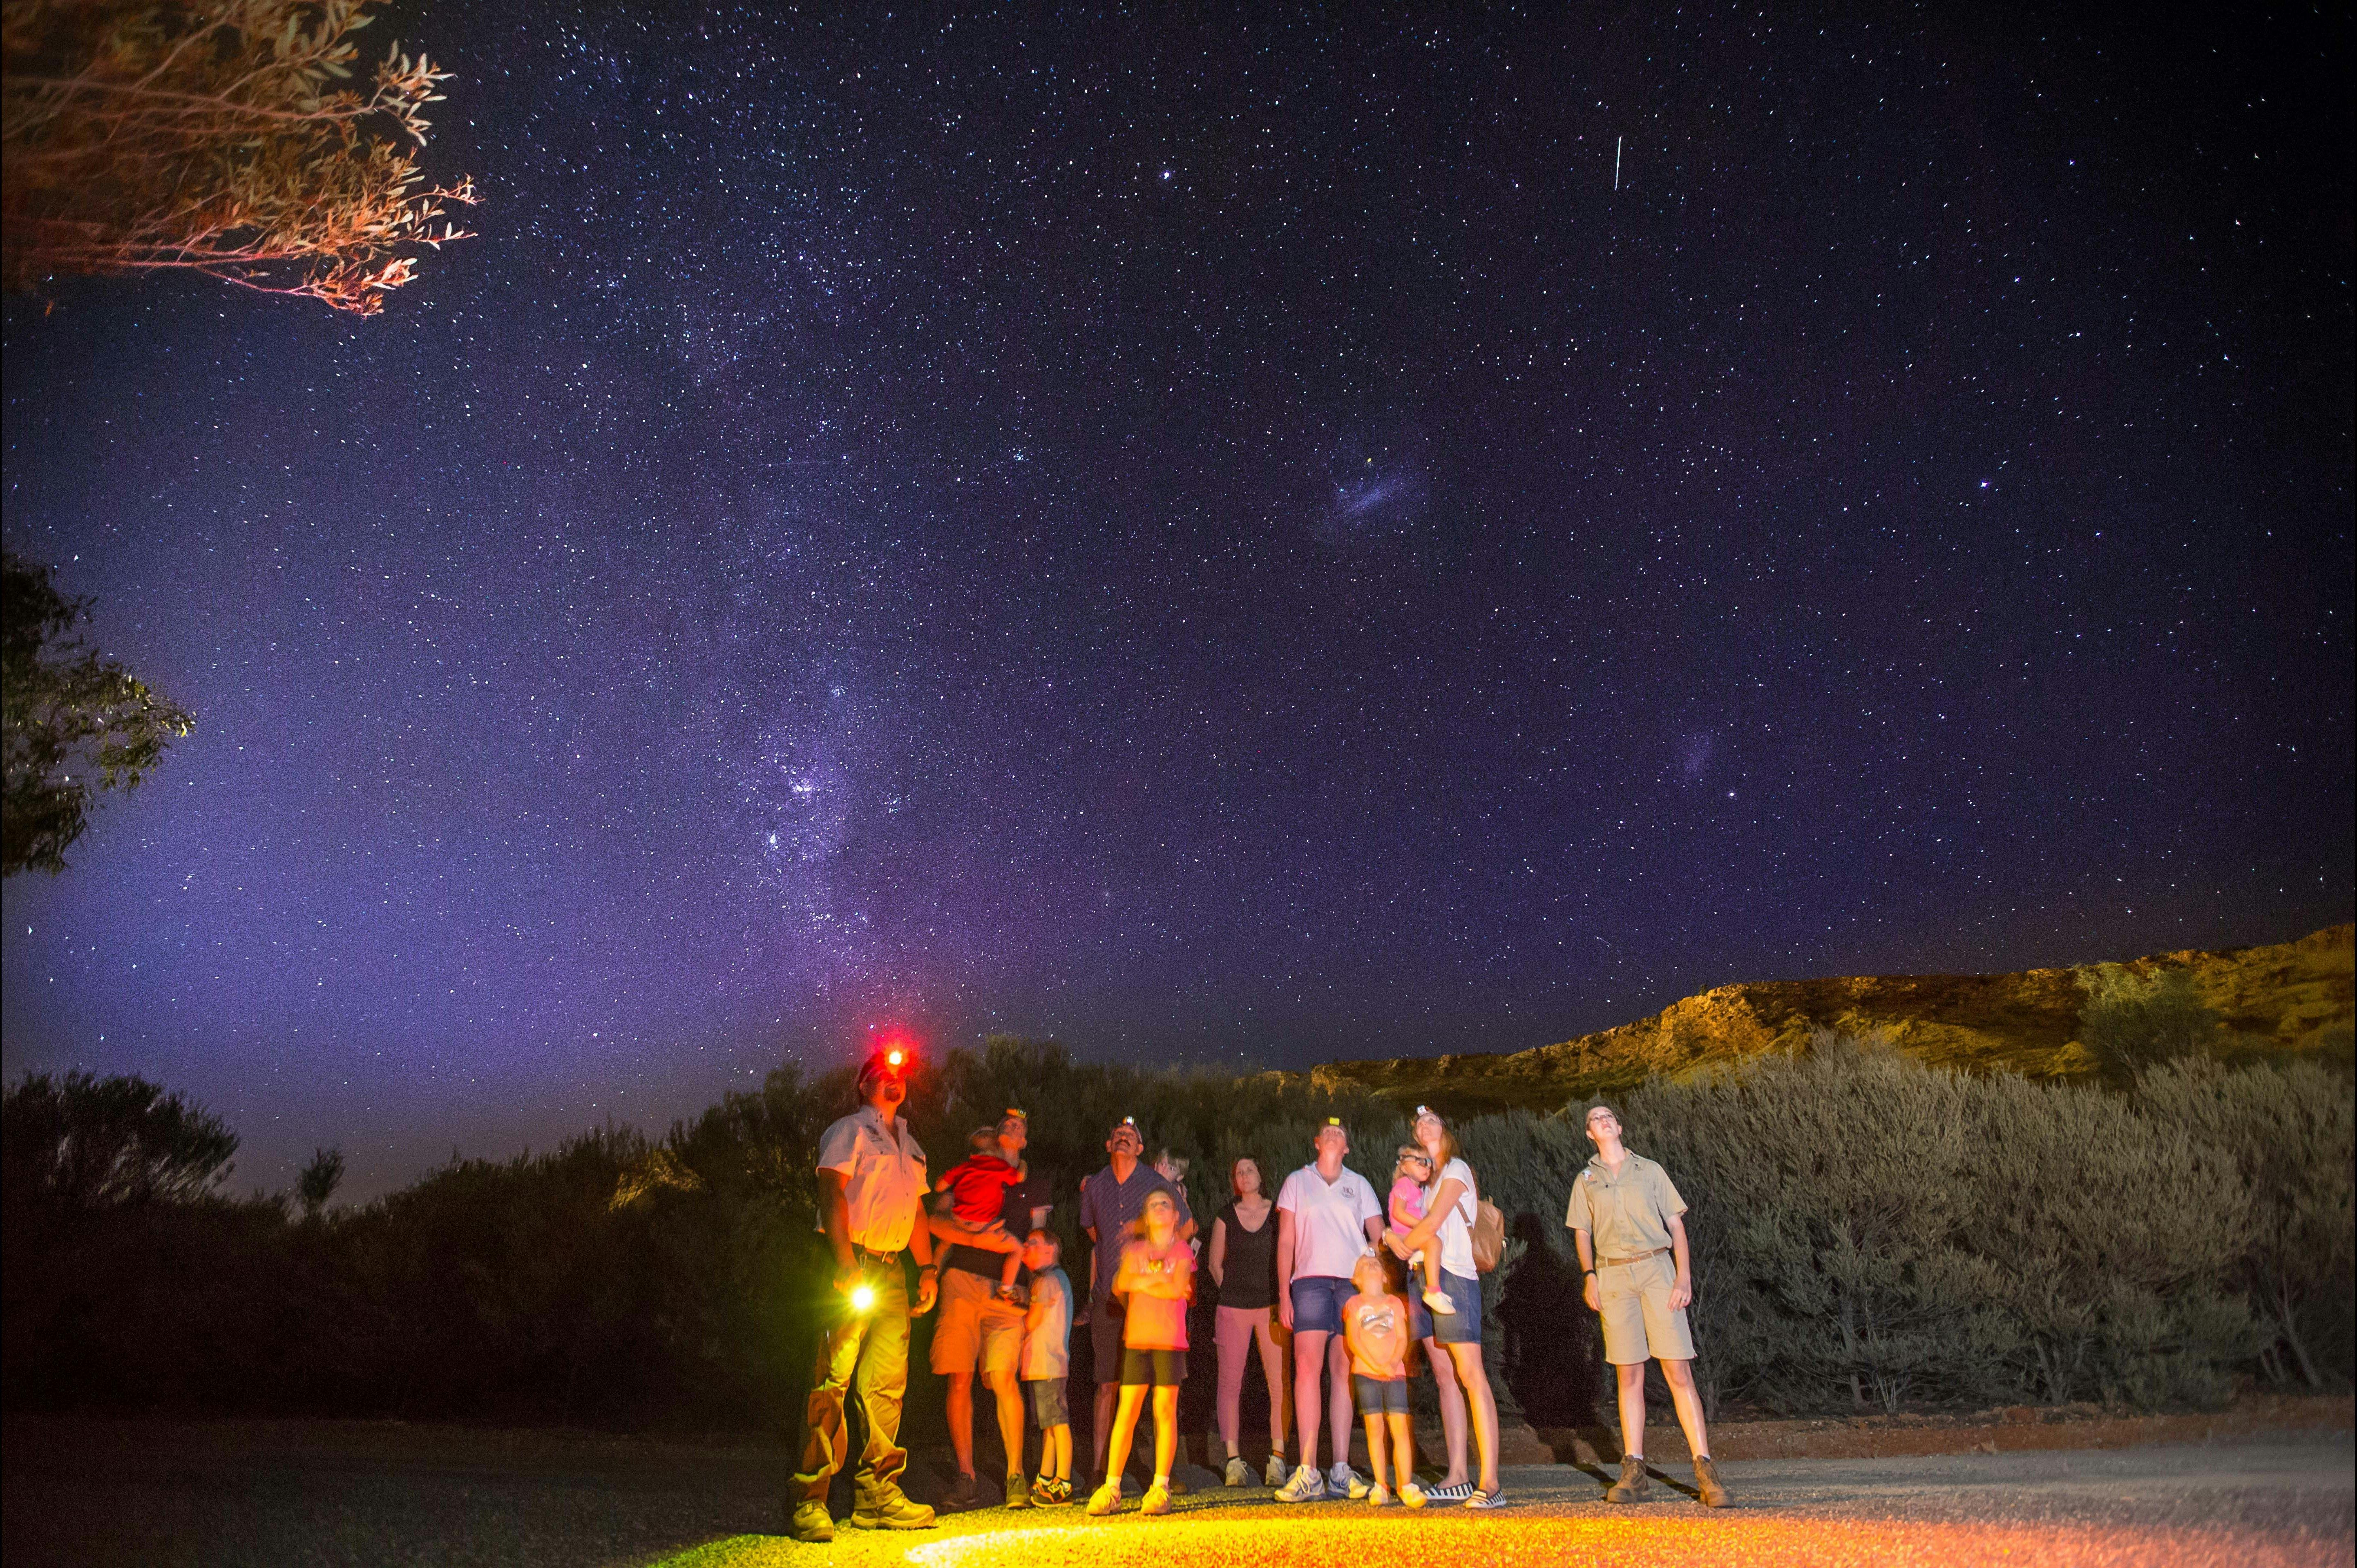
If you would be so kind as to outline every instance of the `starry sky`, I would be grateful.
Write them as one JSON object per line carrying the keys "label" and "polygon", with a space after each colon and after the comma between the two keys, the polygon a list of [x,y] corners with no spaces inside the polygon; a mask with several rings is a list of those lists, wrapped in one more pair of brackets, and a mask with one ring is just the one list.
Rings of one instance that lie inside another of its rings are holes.
{"label": "starry sky", "polygon": [[2330,6],[2177,32],[2092,7],[1992,21],[1972,7],[1582,9],[979,15],[474,1],[398,8],[378,25],[454,70],[426,166],[480,182],[477,229],[368,322],[199,280],[66,283],[5,314],[5,542],[99,600],[94,639],[199,715],[153,784],[97,811],[66,875],[5,885],[5,1068],[135,1071],[198,1095],[247,1137],[238,1184],[284,1186],[315,1144],[341,1144],[359,1196],[407,1181],[453,1151],[502,1156],[610,1118],[658,1128],[788,1058],[832,1066],[885,1023],[944,1046],[1012,1030],[1125,1061],[1299,1066],[1336,1057],[1519,1049],[1625,1021],[1727,980],[2024,966],[2290,938],[2352,915],[2352,25]]}

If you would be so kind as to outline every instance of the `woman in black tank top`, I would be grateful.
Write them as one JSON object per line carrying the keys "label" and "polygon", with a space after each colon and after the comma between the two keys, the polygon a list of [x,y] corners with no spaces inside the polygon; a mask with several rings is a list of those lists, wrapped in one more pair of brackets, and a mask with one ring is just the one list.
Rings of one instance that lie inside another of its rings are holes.
{"label": "woman in black tank top", "polygon": [[1283,1352],[1275,1337],[1276,1214],[1263,1190],[1257,1164],[1249,1158],[1237,1160],[1230,1172],[1234,1198],[1215,1217],[1208,1261],[1220,1290],[1215,1328],[1219,1371],[1218,1422],[1227,1453],[1225,1484],[1235,1487],[1248,1483],[1250,1471],[1239,1453],[1242,1388],[1255,1340],[1270,1394],[1271,1456],[1264,1477],[1269,1487],[1282,1486],[1288,1472],[1284,1461],[1286,1416],[1289,1402]]}

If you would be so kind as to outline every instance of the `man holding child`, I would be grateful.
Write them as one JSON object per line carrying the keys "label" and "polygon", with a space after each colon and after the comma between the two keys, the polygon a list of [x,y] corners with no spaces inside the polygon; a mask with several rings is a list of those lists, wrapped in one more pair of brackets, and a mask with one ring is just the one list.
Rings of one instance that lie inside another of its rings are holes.
{"label": "man holding child", "polygon": [[1031,1172],[1022,1158],[1028,1141],[1027,1113],[1010,1107],[996,1125],[975,1133],[974,1153],[941,1178],[929,1229],[945,1245],[940,1287],[942,1309],[931,1347],[931,1368],[947,1380],[946,1417],[959,1473],[947,1505],[954,1509],[972,1509],[981,1501],[974,1458],[974,1380],[978,1364],[985,1386],[992,1391],[1008,1472],[1004,1493],[1006,1507],[1019,1507],[1029,1501],[1029,1488],[1022,1474],[1024,1416],[1017,1370],[1027,1326],[1019,1274],[1026,1238],[1046,1223],[1053,1198],[1046,1177]]}

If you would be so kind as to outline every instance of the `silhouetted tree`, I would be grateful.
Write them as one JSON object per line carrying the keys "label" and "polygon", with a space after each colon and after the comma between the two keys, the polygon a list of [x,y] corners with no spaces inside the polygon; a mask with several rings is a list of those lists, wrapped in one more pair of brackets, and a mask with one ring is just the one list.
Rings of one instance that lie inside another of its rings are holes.
{"label": "silhouetted tree", "polygon": [[0,561],[0,743],[5,745],[5,784],[0,794],[0,876],[32,868],[56,874],[65,867],[64,853],[83,832],[92,789],[134,789],[160,761],[170,737],[190,734],[194,723],[188,714],[70,634],[91,601],[61,596],[48,582],[48,570],[6,554]]}
{"label": "silhouetted tree", "polygon": [[297,1197],[307,1218],[317,1218],[340,1185],[346,1170],[346,1158],[339,1149],[318,1148],[304,1168],[298,1179]]}
{"label": "silhouetted tree", "polygon": [[184,1098],[135,1076],[101,1078],[75,1070],[59,1080],[45,1073],[28,1074],[0,1095],[0,1147],[5,1149],[5,1179],[12,1199],[38,1196],[86,1209],[156,1200],[187,1202],[212,1195],[228,1176],[240,1140],[221,1120]]}
{"label": "silhouetted tree", "polygon": [[1,5],[0,168],[0,276],[17,290],[53,275],[192,270],[258,291],[317,298],[336,308],[369,316],[414,274],[414,251],[467,236],[446,220],[447,204],[475,202],[471,180],[425,188],[413,148],[424,146],[428,123],[420,113],[447,74],[392,46],[365,94],[348,87],[369,0],[8,0]]}

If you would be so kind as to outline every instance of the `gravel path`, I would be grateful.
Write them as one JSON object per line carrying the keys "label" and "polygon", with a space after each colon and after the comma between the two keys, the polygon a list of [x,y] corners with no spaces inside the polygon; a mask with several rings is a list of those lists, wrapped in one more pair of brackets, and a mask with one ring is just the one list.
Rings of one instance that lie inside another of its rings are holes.
{"label": "gravel path", "polygon": [[1336,1502],[1286,1509],[1259,1488],[1187,1495],[1168,1519],[991,1509],[949,1518],[935,1530],[876,1536],[844,1530],[834,1545],[807,1548],[781,1539],[778,1450],[330,1423],[188,1424],[9,1421],[0,1543],[10,1568],[66,1564],[614,1564],[618,1568],[736,1568],[824,1563],[1166,1568],[1296,1563],[1349,1568],[1379,1553],[1460,1565],[1609,1561],[1616,1567],[1814,1564],[2301,1565],[2352,1563],[2352,1447],[2348,1435],[2236,1446],[1855,1461],[1772,1461],[1723,1466],[1738,1506],[1715,1512],[1657,1483],[1654,1501],[1631,1509],[1602,1504],[1599,1479],[1564,1466],[1508,1471],[1512,1509],[1485,1517],[1444,1508],[1415,1513]]}

